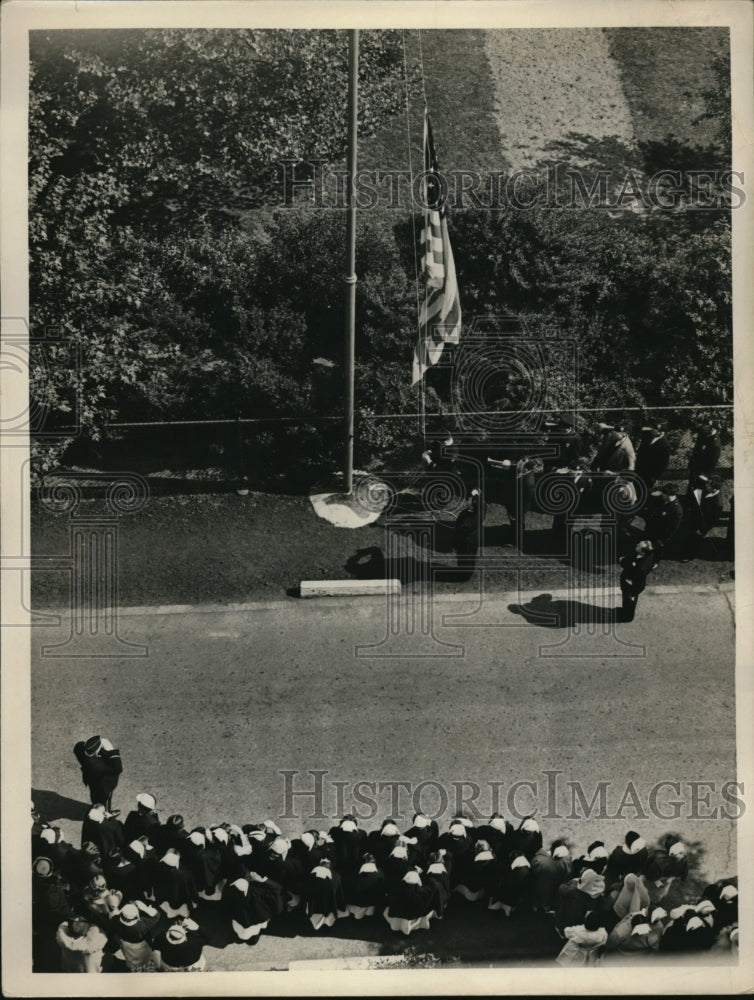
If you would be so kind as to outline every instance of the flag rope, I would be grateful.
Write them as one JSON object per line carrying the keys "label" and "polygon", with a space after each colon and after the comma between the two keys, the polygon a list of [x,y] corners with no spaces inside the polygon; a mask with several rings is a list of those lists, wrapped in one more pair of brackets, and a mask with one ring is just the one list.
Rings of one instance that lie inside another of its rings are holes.
{"label": "flag rope", "polygon": [[[408,86],[408,74],[405,33],[405,29],[402,33],[404,72],[404,86],[406,109],[407,141],[411,191],[413,194],[413,186],[414,178],[411,145],[410,106]],[[415,213],[412,205],[411,216],[414,251],[413,255],[415,272],[415,283],[417,318],[417,329],[419,329],[421,309],[419,285],[419,272],[417,258],[417,238]],[[424,390],[424,383],[422,379],[419,398],[419,429],[426,448],[426,406]],[[423,85],[423,66],[422,68],[422,87]]]}
{"label": "flag rope", "polygon": [[418,29],[417,33],[418,35],[420,70],[422,90],[425,108],[428,107],[425,85],[425,80],[423,58],[423,53],[421,37],[421,29]]}

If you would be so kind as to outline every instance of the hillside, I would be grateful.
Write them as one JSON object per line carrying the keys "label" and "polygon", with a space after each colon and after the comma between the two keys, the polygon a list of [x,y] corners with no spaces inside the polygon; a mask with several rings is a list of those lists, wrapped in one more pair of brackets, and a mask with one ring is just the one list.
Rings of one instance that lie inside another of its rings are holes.
{"label": "hillside", "polygon": [[[425,91],[434,127],[438,156],[442,170],[487,170],[530,169],[550,155],[579,157],[580,143],[595,151],[595,144],[609,136],[627,145],[668,140],[671,136],[690,148],[704,146],[715,139],[716,124],[699,119],[706,107],[705,93],[719,91],[714,58],[727,59],[727,28],[673,28],[553,29],[421,31]],[[362,144],[359,162],[364,169],[409,168],[405,113]],[[422,97],[419,31],[404,32],[409,76],[409,102],[414,170],[421,169],[421,125]],[[395,81],[403,91],[404,81]]]}

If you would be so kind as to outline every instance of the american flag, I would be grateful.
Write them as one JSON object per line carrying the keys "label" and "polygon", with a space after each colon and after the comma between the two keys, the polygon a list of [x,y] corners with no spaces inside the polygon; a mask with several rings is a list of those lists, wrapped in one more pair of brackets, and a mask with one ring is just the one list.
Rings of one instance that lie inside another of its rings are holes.
{"label": "american flag", "polygon": [[430,120],[425,107],[424,120],[424,162],[425,178],[423,183],[424,221],[421,237],[423,247],[422,272],[425,288],[419,318],[419,339],[414,352],[412,384],[419,382],[427,369],[439,361],[445,343],[458,344],[461,327],[461,310],[454,261],[448,235],[446,213],[436,157]]}

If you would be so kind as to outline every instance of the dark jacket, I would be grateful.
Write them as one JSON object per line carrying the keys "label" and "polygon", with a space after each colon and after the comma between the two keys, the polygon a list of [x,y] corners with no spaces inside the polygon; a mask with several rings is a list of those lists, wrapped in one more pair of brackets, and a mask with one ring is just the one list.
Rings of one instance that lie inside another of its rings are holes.
{"label": "dark jacket", "polygon": [[657,557],[654,549],[641,554],[633,553],[620,559],[622,570],[620,577],[621,590],[636,596],[642,593],[646,587],[647,576],[655,566]]}
{"label": "dark jacket", "polygon": [[123,826],[116,817],[107,817],[100,823],[86,817],[82,823],[81,838],[82,845],[88,841],[92,842],[98,847],[104,859],[114,847],[121,849],[125,846],[125,840]]}
{"label": "dark jacket", "polygon": [[702,490],[700,499],[697,498],[695,489],[691,488],[688,494],[689,513],[693,529],[699,534],[704,535],[719,523],[722,515],[722,496],[719,489],[710,491]]}
{"label": "dark jacket", "polygon": [[532,902],[534,906],[546,909],[554,908],[557,891],[560,885],[570,877],[572,865],[568,858],[554,858],[550,852],[544,848],[537,851],[531,860],[531,886]]}
{"label": "dark jacket", "polygon": [[160,821],[156,812],[152,811],[147,811],[137,810],[130,811],[127,816],[124,825],[124,832],[127,844],[142,836],[146,836],[152,844],[152,839],[150,835],[160,826]]}
{"label": "dark jacket", "polygon": [[712,437],[697,436],[689,462],[689,479],[692,483],[701,475],[709,476],[716,470],[721,454],[721,445],[719,436],[716,432]]}
{"label": "dark jacket", "polygon": [[[352,831],[344,831],[340,825],[331,828],[329,832],[333,842],[332,859],[334,868],[340,873],[343,878],[356,876],[361,863],[362,856],[366,848],[367,835],[365,831],[358,828]],[[322,858],[315,860],[316,865]]]}
{"label": "dark jacket", "polygon": [[622,882],[623,878],[629,873],[642,874],[646,871],[649,858],[648,848],[644,847],[634,853],[630,853],[624,849],[624,845],[618,845],[610,855],[605,876],[608,888],[617,882]]}
{"label": "dark jacket", "polygon": [[80,741],[75,744],[73,751],[81,767],[83,783],[89,788],[92,802],[106,804],[109,797],[117,786],[119,777],[122,772],[122,763],[120,751],[114,748],[110,750],[102,748],[96,756],[88,756],[85,751],[85,741]]}
{"label": "dark jacket", "polygon": [[679,528],[683,520],[683,509],[680,502],[677,498],[671,499],[667,498],[662,504],[648,506],[644,512],[645,526],[645,536],[655,545],[665,545]]}
{"label": "dark jacket", "polygon": [[357,906],[364,907],[374,906],[376,909],[382,906],[385,900],[386,884],[384,873],[377,869],[373,871],[358,872],[355,876],[349,879],[344,879],[344,895],[347,903]]}
{"label": "dark jacket", "polygon": [[648,879],[654,881],[666,878],[675,877],[685,880],[688,874],[688,861],[685,855],[681,856],[670,855],[666,847],[657,847],[649,850],[648,859],[645,874]]}
{"label": "dark jacket", "polygon": [[186,940],[179,944],[173,944],[167,938],[167,930],[161,933],[155,940],[153,946],[155,950],[159,951],[163,962],[173,968],[184,969],[194,965],[202,956],[204,940],[201,931],[194,931],[188,930]]}
{"label": "dark jacket", "polygon": [[158,905],[165,901],[174,910],[179,908],[184,904],[193,905],[197,900],[197,889],[192,875],[185,867],[173,868],[161,862],[156,862],[152,869],[151,886],[152,894]]}
{"label": "dark jacket", "polygon": [[427,879],[423,884],[412,884],[401,881],[391,888],[388,894],[388,912],[391,917],[409,920],[414,920],[425,916],[435,911],[440,913],[443,905],[438,887],[434,882]]}
{"label": "dark jacket", "polygon": [[545,443],[548,448],[556,449],[556,455],[543,459],[546,469],[565,467],[584,456],[584,449],[582,439],[575,429],[568,425],[558,424],[549,434]]}
{"label": "dark jacket", "polygon": [[263,924],[282,912],[284,907],[284,895],[282,887],[273,880],[267,879],[262,881],[252,878],[236,880],[225,887],[222,898],[223,906],[230,918],[245,928]]}
{"label": "dark jacket", "polygon": [[346,904],[341,879],[337,872],[331,871],[331,878],[321,878],[312,873],[307,876],[303,885],[303,895],[305,900],[308,915],[319,914],[327,916],[332,913],[337,914],[346,910]]}
{"label": "dark jacket", "polygon": [[652,484],[664,474],[669,464],[672,449],[664,433],[653,442],[647,437],[643,438],[639,446],[636,461],[636,472],[642,479]]}

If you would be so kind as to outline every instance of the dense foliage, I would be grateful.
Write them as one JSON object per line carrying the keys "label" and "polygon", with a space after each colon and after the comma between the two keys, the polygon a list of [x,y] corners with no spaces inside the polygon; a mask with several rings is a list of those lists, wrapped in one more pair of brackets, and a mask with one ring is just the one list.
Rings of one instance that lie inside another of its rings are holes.
{"label": "dense foliage", "polygon": [[[34,358],[31,389],[47,405],[49,429],[78,416],[81,442],[100,440],[109,421],[300,416],[299,423],[249,430],[255,464],[330,461],[336,435],[332,423],[318,421],[341,407],[342,281],[344,220],[340,211],[281,207],[281,160],[318,156],[337,165],[345,147],[345,37],[343,32],[209,31],[39,33],[32,38],[29,165],[32,334],[52,328],[80,350],[75,371],[63,352],[51,367]],[[544,208],[455,211],[451,230],[466,323],[511,312],[522,317],[531,336],[546,346],[555,337],[579,344],[579,396],[597,405],[732,402],[730,212],[614,212]],[[372,414],[411,412],[418,406],[409,371],[417,323],[413,228],[406,214],[374,210],[359,217],[357,311],[358,461],[373,461],[406,440],[408,422],[372,420]],[[399,32],[361,33],[361,136],[368,134],[399,111],[403,67]],[[566,405],[571,391],[556,350],[545,350],[550,405]],[[42,434],[34,443],[40,469],[61,462],[73,439],[46,440]],[[721,170],[728,164],[723,130],[719,148],[705,150],[705,162]],[[451,405],[441,401],[429,380],[428,408]],[[693,166],[693,151],[672,149],[675,157]],[[506,401],[501,387],[489,405]]]}

